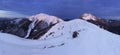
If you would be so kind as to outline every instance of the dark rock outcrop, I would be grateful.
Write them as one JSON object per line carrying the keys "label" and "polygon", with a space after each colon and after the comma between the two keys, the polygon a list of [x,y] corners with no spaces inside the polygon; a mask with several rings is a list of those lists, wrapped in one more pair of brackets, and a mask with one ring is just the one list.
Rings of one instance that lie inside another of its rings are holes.
{"label": "dark rock outcrop", "polygon": [[0,18],[0,31],[4,33],[7,33],[16,35],[23,38],[25,37],[27,33],[28,27],[30,25],[31,21],[30,21],[26,18],[16,18],[12,19],[6,18]]}
{"label": "dark rock outcrop", "polygon": [[72,37],[75,38],[77,37],[79,33],[76,31],[74,31]]}
{"label": "dark rock outcrop", "polygon": [[33,27],[31,26],[33,28],[30,28],[31,30],[29,34],[30,35],[25,37],[28,39],[37,39],[41,37],[43,35],[53,26],[58,23],[64,21],[54,16],[52,16],[45,14],[36,14],[38,15],[34,15],[30,17],[29,16],[29,20],[31,20],[33,22],[34,26]]}
{"label": "dark rock outcrop", "polygon": [[50,24],[49,26],[46,22],[42,21],[38,21],[40,22],[36,23],[34,27],[31,31],[29,35],[30,36],[26,38],[29,39],[38,39],[39,38],[47,32],[51,27],[55,25],[56,24]]}

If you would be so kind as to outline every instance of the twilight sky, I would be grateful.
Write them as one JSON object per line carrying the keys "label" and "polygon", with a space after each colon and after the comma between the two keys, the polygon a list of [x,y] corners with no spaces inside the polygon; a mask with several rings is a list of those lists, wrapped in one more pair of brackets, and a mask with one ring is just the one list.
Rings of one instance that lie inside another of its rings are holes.
{"label": "twilight sky", "polygon": [[91,13],[97,16],[120,16],[120,0],[0,0],[0,10],[6,10],[13,11],[21,13],[28,15],[32,15],[40,13],[46,13],[48,14],[57,16],[63,18],[75,18],[80,16],[81,14],[86,13]]}

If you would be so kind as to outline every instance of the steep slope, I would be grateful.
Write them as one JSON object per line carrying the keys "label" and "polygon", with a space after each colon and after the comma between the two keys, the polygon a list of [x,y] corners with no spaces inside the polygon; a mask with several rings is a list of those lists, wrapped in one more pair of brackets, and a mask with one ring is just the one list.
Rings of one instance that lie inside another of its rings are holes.
{"label": "steep slope", "polygon": [[[95,25],[88,22],[80,19],[75,19],[77,20],[73,20],[68,22],[61,22],[52,27],[47,33],[38,40],[34,40],[22,39],[18,37],[16,37],[12,35],[0,33],[0,55],[22,55],[20,54],[25,55],[119,55],[120,53],[120,36],[109,32],[104,30],[100,28]],[[8,36],[9,37],[4,37],[4,36]]]}
{"label": "steep slope", "polygon": [[27,32],[29,26],[32,22],[26,18],[11,18],[13,19],[5,18],[0,18],[0,31],[3,33],[7,33],[16,35],[22,38],[24,38],[26,36]]}
{"label": "steep slope", "polygon": [[38,39],[39,38],[47,32],[51,27],[60,22],[63,22],[63,20],[57,17],[45,14],[42,13],[28,17],[29,20],[32,21],[31,26],[30,24],[28,32],[25,38],[32,39]]}

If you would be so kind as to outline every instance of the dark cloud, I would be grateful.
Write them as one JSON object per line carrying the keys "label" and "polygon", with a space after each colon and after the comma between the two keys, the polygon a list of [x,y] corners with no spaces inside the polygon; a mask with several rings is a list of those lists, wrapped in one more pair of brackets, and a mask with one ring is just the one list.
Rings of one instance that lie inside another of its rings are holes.
{"label": "dark cloud", "polygon": [[73,18],[78,17],[82,14],[88,12],[94,14],[98,16],[103,16],[107,15],[107,16],[111,15],[109,16],[114,15],[119,15],[120,11],[119,11],[120,9],[119,4],[120,6],[119,0],[28,0],[30,1],[26,0],[1,0],[0,3],[0,9],[3,10],[7,10],[14,11],[30,15],[36,14],[41,12],[49,14],[58,16],[64,18]]}

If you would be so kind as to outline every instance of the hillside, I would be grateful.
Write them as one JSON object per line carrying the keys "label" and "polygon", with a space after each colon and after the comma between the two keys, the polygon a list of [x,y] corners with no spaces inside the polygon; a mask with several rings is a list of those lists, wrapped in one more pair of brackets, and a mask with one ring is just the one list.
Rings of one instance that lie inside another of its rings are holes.
{"label": "hillside", "polygon": [[120,36],[109,32],[103,29],[102,29],[95,25],[86,21],[80,19],[76,19],[74,20],[73,20],[65,22],[61,22],[59,23],[54,26],[38,40],[31,40],[18,37],[10,34],[0,33],[0,55],[119,55],[120,53]]}

